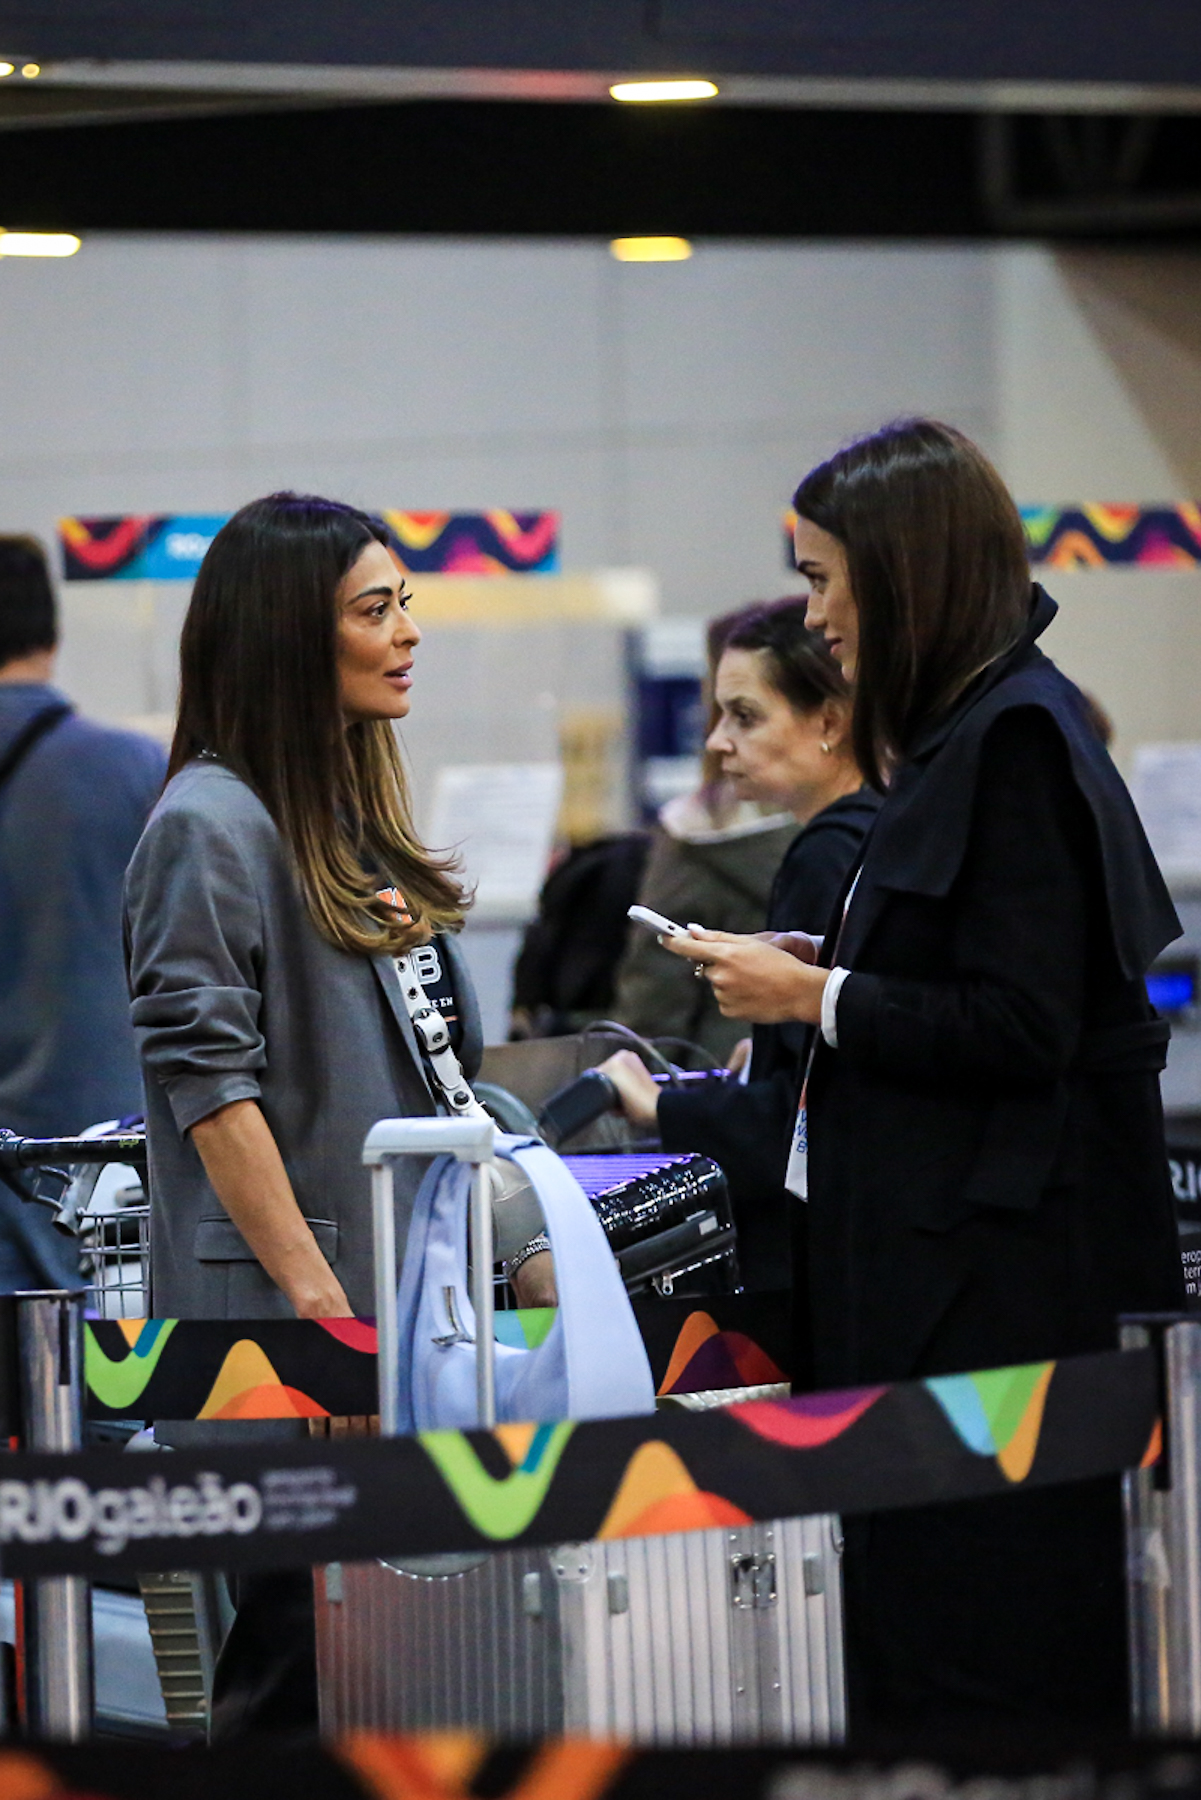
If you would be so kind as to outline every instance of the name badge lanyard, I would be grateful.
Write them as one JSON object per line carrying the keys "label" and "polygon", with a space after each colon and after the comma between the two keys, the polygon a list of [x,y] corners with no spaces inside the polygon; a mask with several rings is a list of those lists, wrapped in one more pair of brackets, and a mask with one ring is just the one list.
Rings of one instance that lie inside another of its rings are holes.
{"label": "name badge lanyard", "polygon": [[[808,1087],[815,1056],[822,1035],[820,1020],[814,1027],[805,1066],[785,1178],[785,1188],[799,1200],[808,1202],[808,1152],[807,1099]],[[837,966],[838,953],[844,935],[848,913],[862,872],[862,866],[857,870],[847,894],[831,957],[830,968]]]}

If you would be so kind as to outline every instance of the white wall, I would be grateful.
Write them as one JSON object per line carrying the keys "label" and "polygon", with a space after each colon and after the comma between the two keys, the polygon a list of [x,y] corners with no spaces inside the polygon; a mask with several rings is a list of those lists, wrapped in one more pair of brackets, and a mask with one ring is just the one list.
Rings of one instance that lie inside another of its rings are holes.
{"label": "white wall", "polygon": [[[779,515],[806,466],[848,436],[908,410],[948,417],[981,439],[1023,501],[1166,499],[1201,493],[1201,257],[975,246],[701,246],[686,265],[616,265],[602,244],[410,240],[228,239],[98,236],[69,262],[0,262],[0,528],[51,532],[60,513],[223,510],[277,486],[311,487],[366,504],[408,507],[560,507],[566,566],[643,563],[660,575],[668,611],[707,613],[792,586],[783,564]],[[1201,578],[1140,574],[1051,578],[1065,609],[1052,646],[1116,714],[1123,756],[1136,735],[1201,736],[1195,687]],[[111,715],[153,709],[170,686],[170,658],[150,670],[133,594],[121,605],[78,589],[68,602],[63,680],[81,701]]]}
{"label": "white wall", "polygon": [[668,608],[701,611],[782,584],[779,514],[806,465],[840,439],[905,409],[951,414],[987,437],[993,429],[991,271],[987,254],[973,249],[702,247],[687,265],[617,265],[600,244],[91,236],[72,261],[0,263],[0,526],[50,529],[60,512],[223,510],[274,486],[314,487],[363,503],[419,507],[560,506],[564,515],[563,555],[570,566],[647,563],[662,575]]}
{"label": "white wall", "polygon": [[[992,253],[995,282],[997,427],[996,451],[1001,469],[1020,498],[1053,504],[1083,500],[1152,502],[1201,496],[1201,256],[1177,252],[1050,251],[1016,246]],[[1046,573],[1045,582],[1062,608],[1046,645],[1063,667],[1102,700],[1116,722],[1115,756],[1124,767],[1138,741],[1201,738],[1201,574],[1115,568],[1098,572]]]}

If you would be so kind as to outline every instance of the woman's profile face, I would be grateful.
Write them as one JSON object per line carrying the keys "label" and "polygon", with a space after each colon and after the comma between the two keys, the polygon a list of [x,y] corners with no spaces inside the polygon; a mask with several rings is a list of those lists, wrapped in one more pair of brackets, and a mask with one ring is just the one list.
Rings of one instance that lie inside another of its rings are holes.
{"label": "woman's profile face", "polygon": [[853,682],[858,655],[859,629],[858,609],[851,590],[845,550],[840,541],[804,517],[799,517],[794,532],[794,544],[797,570],[810,582],[805,623],[809,628],[821,631],[846,680]]}
{"label": "woman's profile face", "polygon": [[402,718],[409,712],[413,650],[422,635],[407,610],[408,600],[403,573],[384,544],[370,543],[340,582],[337,594],[337,661],[340,703],[347,723]]}
{"label": "woman's profile face", "polygon": [[815,800],[831,776],[831,755],[821,747],[841,736],[846,724],[835,708],[823,706],[802,714],[770,683],[768,655],[764,650],[729,648],[720,656],[713,689],[719,717],[705,744],[707,749],[721,758],[722,770],[742,798],[768,803],[806,818],[815,808]]}

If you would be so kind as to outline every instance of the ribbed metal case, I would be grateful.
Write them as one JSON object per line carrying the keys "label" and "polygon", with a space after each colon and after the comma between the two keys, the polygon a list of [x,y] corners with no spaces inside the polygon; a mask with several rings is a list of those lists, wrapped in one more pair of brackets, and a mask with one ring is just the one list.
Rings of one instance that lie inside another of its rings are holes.
{"label": "ribbed metal case", "polygon": [[837,1519],[823,1516],[728,1529],[410,1561],[326,1566],[315,1578],[322,1730],[329,1735],[355,1727],[397,1730],[470,1726],[513,1737],[568,1732],[640,1743],[837,1742],[845,1736],[840,1539]]}

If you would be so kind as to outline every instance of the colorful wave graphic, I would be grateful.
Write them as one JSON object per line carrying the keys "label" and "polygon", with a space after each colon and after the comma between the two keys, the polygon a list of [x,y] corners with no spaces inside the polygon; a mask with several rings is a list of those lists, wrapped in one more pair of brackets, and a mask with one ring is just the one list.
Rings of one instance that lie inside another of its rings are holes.
{"label": "colorful wave graphic", "polygon": [[241,1420],[280,1418],[323,1418],[329,1416],[327,1410],[302,1392],[282,1382],[262,1348],[251,1339],[241,1339],[230,1349],[206,1400],[196,1416],[200,1419]]}
{"label": "colorful wave graphic", "polygon": [[75,581],[89,580],[188,579],[194,577],[212,540],[228,515],[136,515],[132,516],[72,517],[60,519],[58,532],[64,579]]}
{"label": "colorful wave graphic", "polygon": [[84,1333],[84,1370],[86,1386],[109,1408],[130,1411],[147,1387],[177,1323],[172,1320],[119,1320],[118,1325],[131,1353],[120,1359],[111,1358],[103,1351],[92,1332]]}
{"label": "colorful wave graphic", "polygon": [[332,1319],[312,1321],[336,1341],[357,1352],[374,1356],[378,1351],[378,1331],[373,1321],[359,1319]]}
{"label": "colorful wave graphic", "polygon": [[689,1315],[681,1329],[658,1391],[660,1395],[690,1393],[719,1389],[756,1386],[785,1381],[786,1377],[773,1360],[749,1337],[740,1331],[720,1329],[708,1312],[698,1311]]}
{"label": "colorful wave graphic", "polygon": [[[495,1744],[480,1734],[466,1731],[434,1733],[406,1737],[361,1731],[347,1734],[333,1746],[334,1753],[374,1800],[473,1800],[475,1778]],[[598,1800],[635,1753],[627,1746],[576,1739],[543,1742],[502,1791],[490,1785],[498,1800]]]}
{"label": "colorful wave graphic", "polygon": [[537,1349],[546,1339],[557,1317],[557,1307],[507,1309],[496,1313],[494,1334],[497,1342],[513,1348],[528,1350]]}
{"label": "colorful wave graphic", "polygon": [[[500,1745],[496,1739],[474,1730],[435,1731],[406,1735],[357,1730],[315,1749],[311,1772],[302,1782],[304,1794],[338,1800],[353,1793],[367,1800],[473,1800],[478,1793],[477,1778]],[[511,1757],[499,1783],[491,1769],[484,1790],[498,1800],[600,1800],[638,1753],[631,1747],[602,1741],[547,1738],[524,1755]],[[0,1800],[112,1800],[142,1791],[177,1792],[178,1783],[157,1747],[142,1760],[137,1745],[118,1773],[111,1756],[86,1774],[84,1786],[79,1785],[80,1770],[60,1771],[52,1750],[44,1756],[24,1747],[0,1750]],[[231,1766],[220,1777],[201,1773],[196,1792],[221,1784],[241,1800],[261,1781],[253,1765],[240,1772]]]}
{"label": "colorful wave graphic", "polygon": [[453,1431],[437,1431],[421,1434],[421,1443],[469,1521],[483,1535],[499,1542],[511,1540],[525,1530],[537,1515],[574,1428],[569,1422],[552,1425],[511,1425],[497,1427],[491,1435],[503,1449],[510,1464],[509,1473],[497,1479],[484,1466],[466,1434]]}
{"label": "colorful wave graphic", "polygon": [[1195,500],[1146,506],[1126,503],[1082,503],[1068,508],[1028,507],[1021,509],[1034,564],[1054,568],[1076,570],[1117,565],[1172,569],[1191,568],[1201,563],[1201,506]]}
{"label": "colorful wave graphic", "polygon": [[763,1439],[794,1449],[810,1449],[829,1443],[847,1431],[888,1391],[886,1386],[802,1395],[779,1401],[753,1401],[731,1407],[729,1416]]}
{"label": "colorful wave graphic", "polygon": [[[505,508],[473,513],[385,510],[380,515],[394,535],[394,546],[405,567],[412,573],[502,574],[554,572],[558,567],[559,514],[554,511],[516,512]],[[207,548],[229,515],[182,515],[70,516],[59,520],[58,535],[64,580],[194,579]]]}
{"label": "colorful wave graphic", "polygon": [[[282,1381],[262,1346],[246,1336],[235,1341],[226,1352],[208,1394],[194,1416],[201,1419],[325,1418],[329,1410],[301,1390]],[[125,1357],[109,1357],[92,1331],[85,1332],[84,1363],[86,1385],[108,1409],[131,1414],[152,1380],[164,1352],[180,1322],[175,1320],[116,1321],[130,1352]],[[321,1327],[338,1341],[361,1353],[375,1355],[378,1335],[373,1324],[352,1320],[320,1321]]]}
{"label": "colorful wave graphic", "polygon": [[156,521],[152,515],[108,518],[69,517],[59,521],[59,536],[66,580],[111,578],[123,572],[144,550],[149,531]]}
{"label": "colorful wave graphic", "polygon": [[1032,1467],[1038,1443],[1049,1385],[1056,1365],[1052,1361],[966,1374],[929,1378],[924,1383],[963,1442],[977,1455],[994,1457],[1008,1481],[1023,1482]]}
{"label": "colorful wave graphic", "polygon": [[558,566],[558,535],[560,515],[555,511],[518,513],[501,508],[478,513],[418,512],[386,510],[380,515],[395,535],[397,553],[409,572],[476,574],[553,572]]}
{"label": "colorful wave graphic", "polygon": [[[1192,500],[1151,504],[1082,502],[1069,506],[1030,505],[1020,508],[1033,565],[1075,571],[1113,566],[1133,566],[1171,570],[1191,568],[1201,564],[1201,502]],[[785,567],[794,571],[793,533],[797,518],[791,509],[784,516]]]}
{"label": "colorful wave graphic", "polygon": [[597,1534],[600,1539],[640,1537],[751,1523],[750,1516],[720,1495],[700,1489],[678,1453],[661,1439],[642,1443],[628,1462],[611,1505]]}

